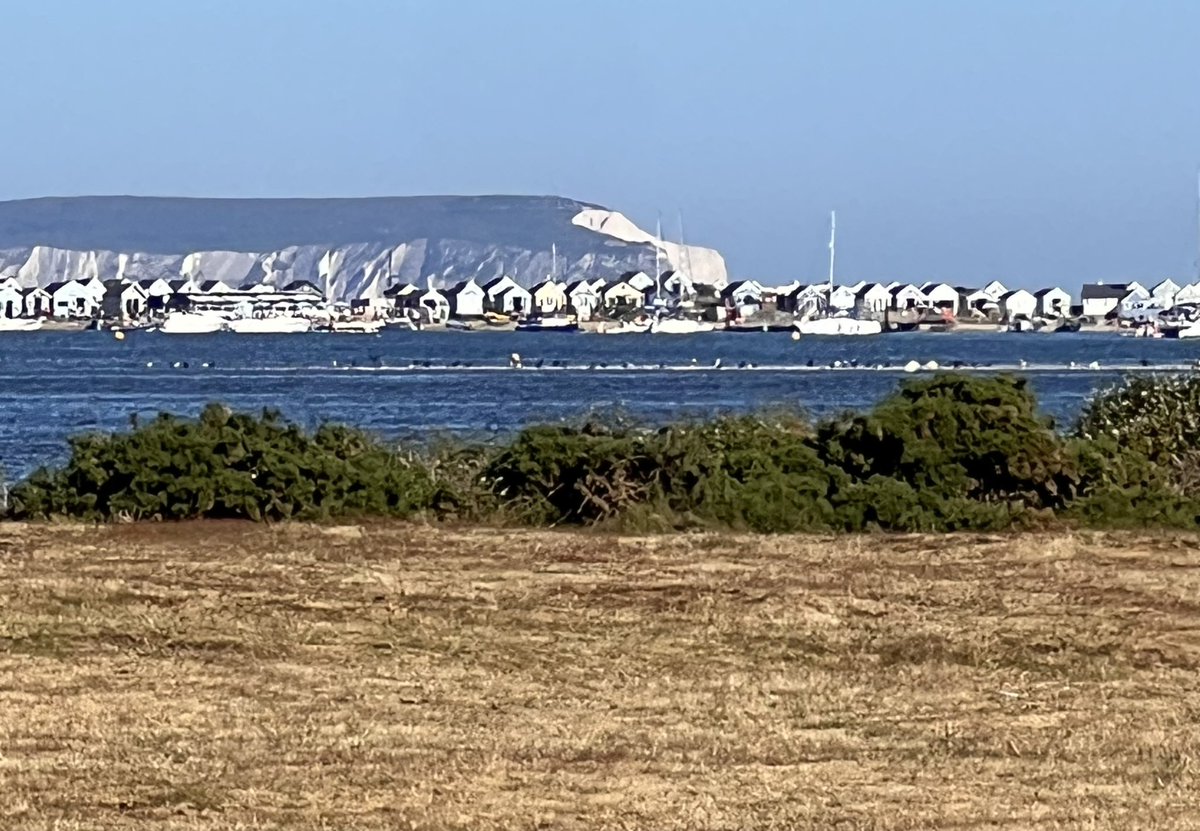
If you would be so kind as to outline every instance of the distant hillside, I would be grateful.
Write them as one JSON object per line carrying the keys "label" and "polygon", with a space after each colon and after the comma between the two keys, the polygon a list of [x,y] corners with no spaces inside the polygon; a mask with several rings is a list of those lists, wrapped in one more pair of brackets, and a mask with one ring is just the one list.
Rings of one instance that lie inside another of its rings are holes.
{"label": "distant hillside", "polygon": [[[620,214],[598,206],[559,197],[495,196],[449,196],[334,199],[211,199],[98,196],[36,199],[0,202],[0,276],[16,275],[27,286],[80,276],[143,278],[200,274],[240,285],[249,282],[282,283],[301,278],[321,284],[332,298],[377,295],[393,282],[445,284],[470,277],[485,279],[507,272],[526,285],[545,279],[551,270],[551,244],[557,246],[559,279],[610,277],[627,270],[653,270],[655,258],[653,238]],[[726,280],[724,260],[712,249],[664,243],[659,248],[664,267],[688,269],[697,281],[721,284]]]}

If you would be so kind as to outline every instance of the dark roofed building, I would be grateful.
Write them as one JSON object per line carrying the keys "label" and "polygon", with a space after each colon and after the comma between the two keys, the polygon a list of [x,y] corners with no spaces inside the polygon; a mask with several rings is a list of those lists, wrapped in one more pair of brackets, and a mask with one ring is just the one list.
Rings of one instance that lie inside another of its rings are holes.
{"label": "dark roofed building", "polygon": [[1100,318],[1107,317],[1116,312],[1120,303],[1128,295],[1129,288],[1127,284],[1114,284],[1097,283],[1083,285],[1081,293],[1082,314],[1087,317]]}
{"label": "dark roofed building", "polygon": [[319,296],[325,296],[320,288],[311,282],[304,280],[298,280],[290,283],[283,287],[282,291],[286,293],[304,293]]}

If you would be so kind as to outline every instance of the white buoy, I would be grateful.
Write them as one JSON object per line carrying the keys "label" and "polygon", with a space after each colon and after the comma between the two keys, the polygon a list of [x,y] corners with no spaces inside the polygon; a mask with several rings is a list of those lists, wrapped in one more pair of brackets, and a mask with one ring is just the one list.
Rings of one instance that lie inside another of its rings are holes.
{"label": "white buoy", "polygon": [[800,331],[793,331],[790,338],[794,341],[799,341],[801,337]]}
{"label": "white buoy", "polygon": [[931,360],[925,364],[922,368],[927,371],[935,371],[940,367],[936,361]]}
{"label": "white buoy", "polygon": [[125,338],[125,332],[118,330],[114,334],[114,338],[119,341],[124,340]]}
{"label": "white buoy", "polygon": [[921,369],[921,364],[915,360],[911,360],[905,364],[903,368],[906,373],[915,373]]}

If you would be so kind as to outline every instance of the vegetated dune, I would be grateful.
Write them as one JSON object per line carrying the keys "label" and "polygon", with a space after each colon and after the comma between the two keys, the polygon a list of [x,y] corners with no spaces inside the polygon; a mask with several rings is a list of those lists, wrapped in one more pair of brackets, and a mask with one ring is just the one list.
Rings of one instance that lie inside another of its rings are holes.
{"label": "vegetated dune", "polygon": [[202,523],[103,527],[0,525],[0,827],[29,829],[154,828],[562,828],[740,829],[745,828],[1197,828],[1200,775],[1200,555],[1196,536],[1068,535],[776,537],[717,535],[622,537],[583,533],[456,530],[397,524],[357,527]]}

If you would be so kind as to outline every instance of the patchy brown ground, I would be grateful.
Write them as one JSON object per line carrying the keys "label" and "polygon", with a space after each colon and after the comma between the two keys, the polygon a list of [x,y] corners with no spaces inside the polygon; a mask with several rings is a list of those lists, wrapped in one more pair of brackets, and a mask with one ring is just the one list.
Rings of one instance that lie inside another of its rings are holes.
{"label": "patchy brown ground", "polygon": [[1110,536],[763,538],[712,535],[638,538],[547,532],[455,531],[403,525],[356,528],[198,524],[104,528],[0,526],[0,828],[341,829],[748,829],[1200,828],[1200,555],[1195,538]]}

